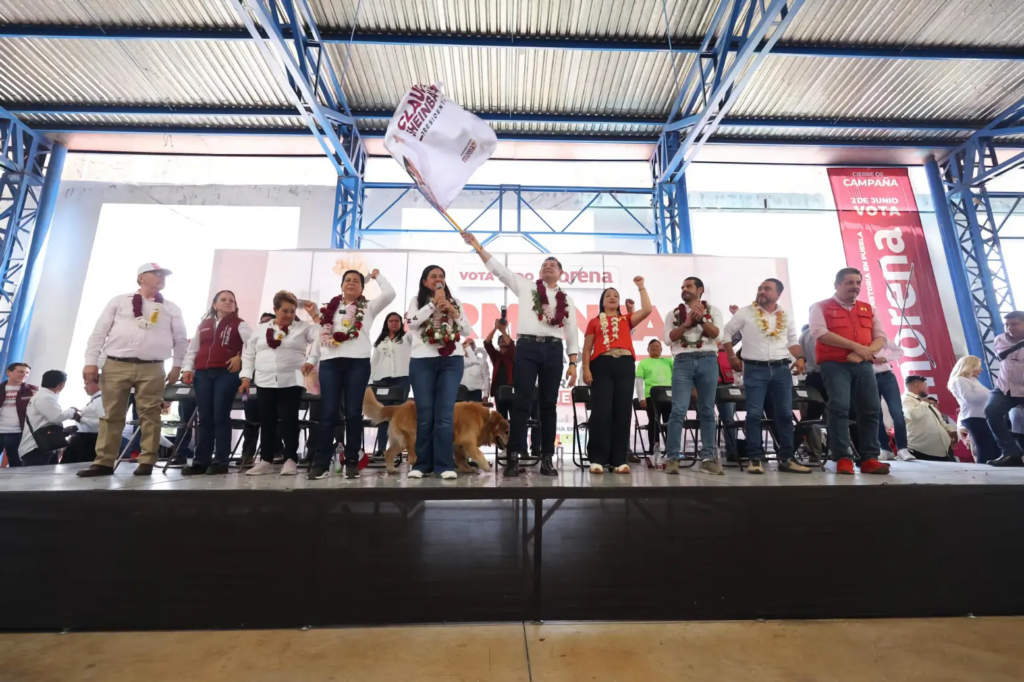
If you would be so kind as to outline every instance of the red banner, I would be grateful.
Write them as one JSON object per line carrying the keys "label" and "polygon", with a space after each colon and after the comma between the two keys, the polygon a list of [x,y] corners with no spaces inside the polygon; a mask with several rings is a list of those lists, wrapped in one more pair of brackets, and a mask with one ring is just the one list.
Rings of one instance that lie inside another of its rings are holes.
{"label": "red banner", "polygon": [[[911,183],[906,169],[830,168],[828,172],[839,217],[847,263],[864,273],[860,299],[871,304],[890,339],[899,340],[905,355],[898,360],[900,385],[904,376],[921,375],[927,379],[930,393],[939,397],[941,412],[952,416],[957,413],[958,403],[945,387],[955,360]],[[937,364],[933,367],[926,354],[925,347]]]}

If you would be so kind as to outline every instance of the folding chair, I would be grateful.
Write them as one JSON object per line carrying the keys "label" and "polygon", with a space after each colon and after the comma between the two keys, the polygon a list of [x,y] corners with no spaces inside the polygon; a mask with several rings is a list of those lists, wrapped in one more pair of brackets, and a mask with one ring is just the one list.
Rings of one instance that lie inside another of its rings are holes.
{"label": "folding chair", "polygon": [[[716,402],[735,403],[737,412],[745,410],[745,390],[742,386],[728,385],[723,385],[718,387]],[[761,420],[761,426],[762,452],[768,454],[769,441],[777,453],[778,441],[774,429],[774,421],[764,415]],[[721,436],[726,428],[745,429],[746,420],[735,420],[727,422],[719,419],[718,431],[717,436]],[[749,458],[745,452],[742,456],[737,448],[736,466],[742,471],[745,465],[749,464]]]}
{"label": "folding chair", "polygon": [[[495,406],[499,413],[503,412],[511,415],[515,395],[513,385],[504,385],[499,387],[498,393],[495,400]],[[540,462],[539,457],[528,454],[520,455],[519,461],[521,466],[534,466]],[[504,451],[496,447],[496,465],[504,467],[506,458]],[[531,416],[527,421],[527,431],[532,433],[539,428],[539,421]],[[539,389],[535,386],[533,392],[533,401],[539,400]]]}
{"label": "folding chair", "polygon": [[[634,398],[632,402],[634,415],[634,427],[633,450],[634,455],[646,457],[648,448],[644,444],[644,439],[643,428],[640,422],[640,413],[646,414],[646,410],[641,410],[639,399]],[[641,447],[640,451],[636,450],[638,441]]]}
{"label": "folding chair", "polygon": [[[409,386],[391,385],[387,386],[374,384],[370,384],[369,388],[380,403],[385,406],[395,406],[403,404],[408,400]],[[369,459],[368,467],[379,468],[386,466],[382,452],[379,456],[375,453],[376,443],[376,435],[374,435],[374,452]],[[365,429],[374,426],[369,419],[364,418],[363,422],[364,430],[364,448],[365,446]],[[401,463],[401,454],[396,461],[396,465]]]}
{"label": "folding chair", "polygon": [[[826,418],[814,419],[806,419],[802,416],[807,414],[812,403],[824,407],[826,401],[818,389],[812,386],[804,385],[794,386],[793,408],[800,411],[801,419],[794,422],[794,434],[816,430],[822,435],[823,452],[819,464],[823,467],[827,459],[827,436],[825,428]],[[795,452],[794,456],[800,463],[805,465],[813,463],[810,457],[800,461]],[[795,448],[798,453],[799,448]]]}
{"label": "folding chair", "polygon": [[[693,419],[685,418],[683,424],[683,432],[681,436],[681,453],[680,466],[685,468],[694,466],[699,459],[699,430],[700,424],[699,419]],[[673,400],[671,387],[663,386],[652,387],[650,397],[655,403],[657,414],[662,414],[662,410],[670,413]],[[668,439],[668,423],[663,421],[660,425],[661,435],[667,445]],[[694,449],[691,453],[685,451],[686,434],[691,434]],[[689,402],[688,411],[696,408],[694,402],[688,397]]]}
{"label": "folding chair", "polygon": [[[571,391],[571,396],[573,415],[573,440],[572,461],[578,468],[586,468],[589,461],[586,452],[586,445],[582,439],[582,433],[587,432],[589,437],[589,422],[592,403],[592,396],[590,386],[574,386]],[[577,409],[577,404],[582,404],[584,419],[580,421]]]}

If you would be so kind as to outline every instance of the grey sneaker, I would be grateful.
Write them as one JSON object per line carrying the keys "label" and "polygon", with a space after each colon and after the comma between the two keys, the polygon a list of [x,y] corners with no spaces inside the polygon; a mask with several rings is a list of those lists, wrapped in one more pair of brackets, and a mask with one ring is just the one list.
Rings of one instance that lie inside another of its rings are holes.
{"label": "grey sneaker", "polygon": [[679,464],[677,460],[667,460],[665,464],[664,470],[666,474],[670,474],[679,475]]}
{"label": "grey sneaker", "polygon": [[763,474],[764,470],[762,462],[759,460],[753,460],[749,463],[747,472],[750,474]]}
{"label": "grey sneaker", "polygon": [[714,475],[724,475],[724,472],[720,464],[716,461],[712,459],[701,460],[700,468],[702,472]]}

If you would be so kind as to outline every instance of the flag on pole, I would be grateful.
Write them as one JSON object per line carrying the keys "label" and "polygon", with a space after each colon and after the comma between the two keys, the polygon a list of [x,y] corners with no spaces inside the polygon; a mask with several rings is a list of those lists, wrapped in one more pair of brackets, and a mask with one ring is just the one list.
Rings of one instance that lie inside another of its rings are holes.
{"label": "flag on pole", "polygon": [[387,129],[384,147],[408,173],[430,203],[443,213],[463,188],[475,170],[489,158],[496,148],[497,140],[495,133],[486,122],[445,97],[437,85],[426,86],[416,85],[411,88],[402,99]]}

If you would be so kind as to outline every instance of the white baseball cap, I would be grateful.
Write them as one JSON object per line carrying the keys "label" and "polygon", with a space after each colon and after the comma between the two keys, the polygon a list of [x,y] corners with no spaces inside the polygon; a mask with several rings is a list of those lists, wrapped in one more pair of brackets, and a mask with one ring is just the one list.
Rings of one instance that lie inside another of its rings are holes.
{"label": "white baseball cap", "polygon": [[160,267],[156,262],[147,262],[139,266],[138,269],[137,275],[140,276],[145,273],[150,272],[155,272],[167,276],[173,273],[168,269]]}

